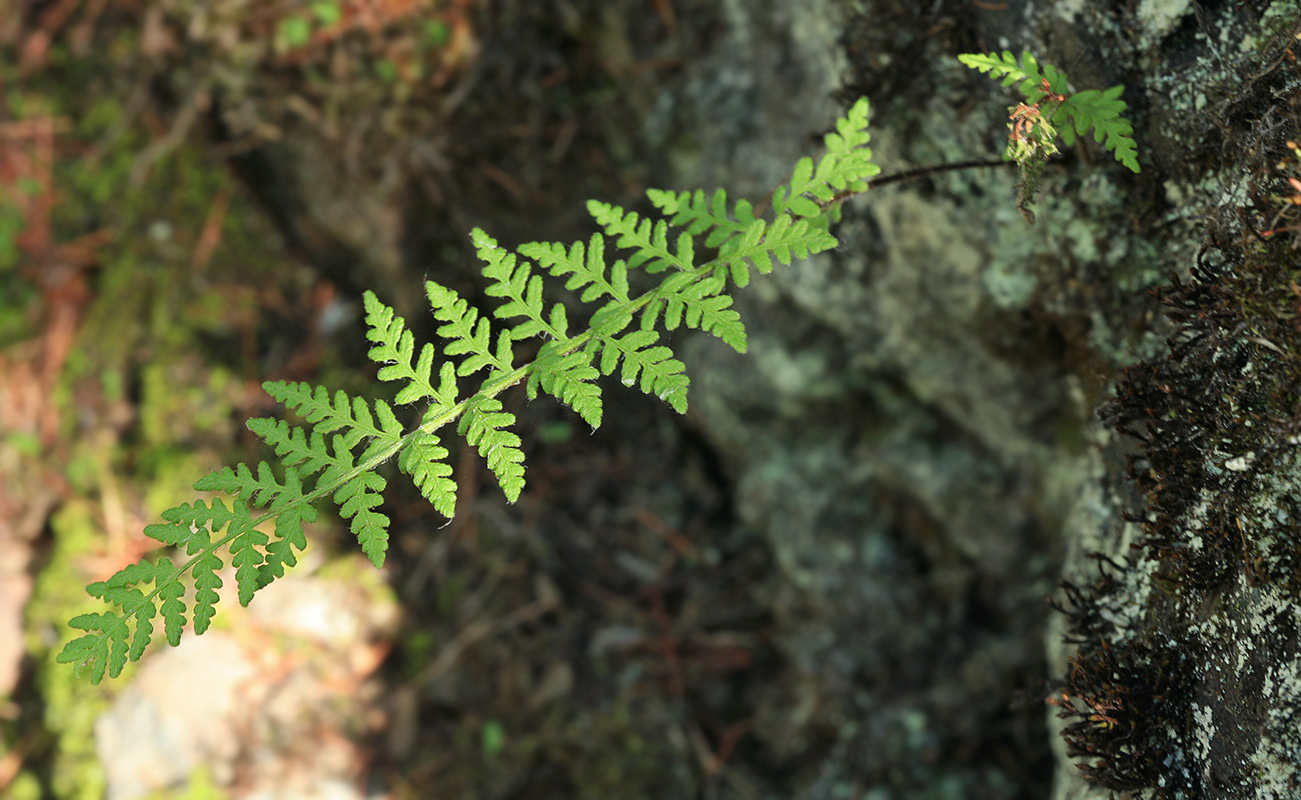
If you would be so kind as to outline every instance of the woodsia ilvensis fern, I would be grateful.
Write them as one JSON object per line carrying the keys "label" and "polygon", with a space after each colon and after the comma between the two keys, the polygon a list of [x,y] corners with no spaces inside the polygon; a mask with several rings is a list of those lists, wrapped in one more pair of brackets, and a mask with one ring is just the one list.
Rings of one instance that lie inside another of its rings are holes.
{"label": "woodsia ilvensis fern", "polygon": [[1047,159],[1058,152],[1055,141],[1059,134],[1067,146],[1073,145],[1078,135],[1083,136],[1092,131],[1095,140],[1114,153],[1115,159],[1137,174],[1140,170],[1131,122],[1121,115],[1127,105],[1120,99],[1124,86],[1119,84],[1104,91],[1090,90],[1070,93],[1068,77],[1050,64],[1041,64],[1028,52],[1023,53],[1020,62],[1007,50],[1000,55],[964,54],[957,56],[962,63],[1001,81],[1003,87],[1016,84],[1026,101],[1009,109],[1009,142],[1003,157],[1017,162],[1020,168],[1019,207],[1029,221],[1035,217],[1028,207],[1037,189]]}
{"label": "woodsia ilvensis fern", "polygon": [[[378,468],[392,460],[443,516],[453,516],[457,491],[442,438],[450,423],[484,459],[510,502],[517,499],[524,485],[524,452],[498,395],[522,381],[530,400],[543,391],[568,406],[594,428],[602,422],[602,402],[598,376],[618,373],[621,382],[658,397],[679,413],[686,412],[689,381],[683,364],[661,340],[661,332],[691,327],[713,335],[744,353],[747,333],[727,291],[749,284],[752,268],[761,273],[837,246],[829,228],[844,197],[867,189],[867,179],[879,172],[868,146],[866,99],[857,102],[825,138],[826,155],[797,162],[789,182],[775,191],[765,216],[744,200],[729,202],[725,193],[649,191],[658,218],[593,201],[587,207],[601,230],[584,243],[529,243],[510,253],[479,228],[471,234],[491,296],[503,300],[486,316],[446,286],[427,281],[426,292],[442,344],[417,343],[403,320],[369,291],[363,296],[371,359],[381,365],[377,378],[399,384],[394,404],[294,382],[266,382],[265,391],[300,417],[302,426],[271,418],[251,419],[247,426],[272,447],[280,463],[220,468],[194,483],[195,490],[229,495],[171,507],[144,533],[183,554],[144,559],[87,588],[114,608],[75,617],[70,626],[85,633],[67,644],[57,659],[87,670],[95,684],[143,655],[160,617],[166,639],[175,646],[187,621],[187,574],[193,581],[192,619],[195,633],[204,633],[214,616],[227,550],[241,605],[295,564],[306,543],[302,525],[316,520],[318,504],[332,501],[376,567],[384,563],[390,522],[380,509],[387,481]],[[544,298],[545,276],[560,280],[594,310],[585,329],[572,331],[565,304]],[[628,275],[635,269],[660,278],[653,289],[634,294]],[[515,345],[529,339],[543,342],[532,361],[518,362]],[[408,420],[395,406],[416,408]]]}

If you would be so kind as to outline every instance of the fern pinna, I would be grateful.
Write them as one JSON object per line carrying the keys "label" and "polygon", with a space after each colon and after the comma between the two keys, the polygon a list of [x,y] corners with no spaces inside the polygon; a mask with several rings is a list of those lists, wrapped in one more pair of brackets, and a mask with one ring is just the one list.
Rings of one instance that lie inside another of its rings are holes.
{"label": "fern pinna", "polygon": [[[307,546],[302,525],[316,520],[318,503],[332,501],[376,567],[386,558],[389,520],[380,509],[387,482],[377,469],[396,457],[397,466],[443,516],[453,516],[457,490],[440,436],[451,422],[484,459],[510,502],[517,499],[525,483],[521,439],[509,429],[515,420],[496,396],[522,381],[531,400],[540,390],[560,400],[594,428],[601,423],[602,403],[597,377],[617,373],[622,383],[658,397],[679,413],[687,411],[688,376],[659,333],[686,326],[712,334],[742,353],[746,350],[746,330],[727,293],[730,285],[745,286],[752,275],[837,246],[829,227],[844,196],[867,189],[866,179],[878,173],[867,144],[868,102],[861,98],[825,139],[827,153],[818,161],[800,159],[788,184],[774,192],[768,219],[743,200],[729,204],[725,193],[651,191],[648,197],[663,217],[651,219],[599,201],[587,205],[602,231],[585,242],[525,244],[512,254],[478,228],[471,233],[492,297],[503,299],[488,318],[451,290],[431,281],[425,287],[443,345],[417,344],[403,320],[368,291],[364,297],[371,360],[382,365],[377,378],[399,384],[396,406],[420,405],[421,412],[405,423],[390,404],[294,382],[267,382],[263,388],[306,424],[266,418],[249,420],[248,427],[272,447],[280,462],[278,470],[267,464],[218,469],[194,483],[195,490],[230,495],[170,508],[144,532],[181,555],[144,559],[87,589],[116,608],[73,618],[70,626],[85,633],[66,645],[57,659],[88,671],[95,684],[143,655],[160,616],[168,642],[177,644],[186,622],[186,575],[193,577],[192,617],[195,633],[204,633],[213,618],[228,551],[241,605],[296,563],[296,554]],[[564,304],[544,300],[544,273],[559,279],[595,309],[585,330],[572,331]],[[654,288],[635,296],[630,288],[630,270],[663,276]],[[530,339],[543,341],[533,360],[517,364],[514,344]],[[478,383],[467,396],[460,384],[463,377]],[[610,262],[607,248],[627,254]],[[697,250],[712,250],[712,256],[698,261]]]}

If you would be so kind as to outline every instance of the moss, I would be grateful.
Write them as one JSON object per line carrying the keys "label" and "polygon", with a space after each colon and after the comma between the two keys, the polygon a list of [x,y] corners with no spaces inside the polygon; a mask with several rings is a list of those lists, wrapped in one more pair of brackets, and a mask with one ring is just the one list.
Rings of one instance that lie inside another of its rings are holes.
{"label": "moss", "polygon": [[[93,253],[94,265],[75,277],[85,282],[87,305],[70,304],[80,327],[52,398],[62,423],[58,446],[28,447],[27,456],[50,473],[68,476],[63,504],[49,522],[49,548],[26,612],[33,694],[19,701],[40,732],[27,760],[29,771],[8,788],[18,796],[34,784],[39,795],[63,798],[102,798],[106,785],[95,752],[94,724],[124,680],[93,687],[53,657],[73,634],[66,622],[79,614],[103,611],[102,604],[85,595],[85,584],[108,574],[139,540],[136,521],[194,496],[189,484],[223,456],[235,432],[236,407],[245,402],[245,357],[253,355],[255,294],[240,287],[284,272],[253,208],[237,193],[223,163],[183,140],[142,168],[150,140],[135,111],[123,105],[139,78],[136,44],[129,35],[100,31],[90,58],[70,57],[57,42],[47,69],[28,75],[4,96],[9,110],[19,120],[43,113],[70,120],[73,128],[61,136],[52,178],[57,200],[50,217],[52,243],[67,243],[100,231],[109,234]],[[0,209],[0,344],[36,336],[45,322],[40,294],[25,273],[9,269],[19,256],[11,240],[19,221],[11,209]],[[229,198],[216,247],[206,264],[195,258],[203,234],[215,222],[214,201]]]}
{"label": "moss", "polygon": [[42,569],[26,611],[27,649],[38,664],[36,682],[44,703],[43,727],[51,741],[45,765],[51,795],[70,800],[97,800],[103,796],[107,784],[95,750],[94,728],[97,717],[107,709],[121,684],[93,686],[53,659],[65,643],[79,633],[68,626],[68,621],[78,614],[99,612],[100,602],[89,597],[82,588],[92,575],[87,566],[88,555],[102,551],[103,530],[96,520],[96,508],[84,500],[65,504],[50,521],[55,540],[49,563]]}

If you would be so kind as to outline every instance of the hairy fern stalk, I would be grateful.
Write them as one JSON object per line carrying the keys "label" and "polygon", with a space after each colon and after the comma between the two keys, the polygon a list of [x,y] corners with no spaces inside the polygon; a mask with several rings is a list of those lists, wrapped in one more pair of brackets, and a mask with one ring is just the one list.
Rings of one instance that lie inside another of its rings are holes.
{"label": "hairy fern stalk", "polygon": [[[523,382],[530,400],[543,391],[567,405],[594,428],[602,421],[602,399],[597,377],[617,372],[622,383],[657,397],[681,414],[687,410],[688,377],[659,331],[698,328],[744,353],[747,333],[727,291],[748,285],[752,269],[763,273],[838,245],[829,228],[844,197],[867,189],[866,179],[880,172],[867,145],[868,102],[861,98],[825,137],[826,155],[797,162],[789,182],[776,190],[766,217],[742,199],[730,204],[725,193],[649,191],[658,218],[645,217],[593,200],[587,207],[602,231],[585,242],[525,244],[512,254],[478,228],[471,233],[491,295],[504,301],[487,317],[450,289],[429,281],[425,288],[442,344],[416,343],[400,317],[368,291],[364,299],[371,359],[381,365],[378,378],[399,384],[395,406],[415,406],[409,415],[385,403],[294,382],[266,382],[266,392],[297,414],[304,426],[269,418],[251,419],[247,426],[272,447],[280,463],[220,468],[195,482],[194,490],[229,495],[170,508],[144,532],[177,554],[144,559],[87,588],[114,608],[73,618],[70,626],[85,633],[67,644],[57,658],[98,682],[144,655],[160,616],[166,639],[176,646],[187,621],[187,582],[193,582],[192,617],[194,632],[202,634],[211,624],[228,555],[242,605],[295,564],[306,543],[303,525],[316,520],[320,503],[333,502],[375,566],[383,565],[390,521],[380,510],[387,482],[377,469],[392,460],[444,517],[455,511],[456,489],[441,437],[450,423],[484,459],[510,502],[517,499],[526,482],[520,438],[509,429],[515,420],[497,398],[507,388]],[[545,274],[558,279],[596,309],[586,330],[572,331],[564,304],[544,301]],[[629,272],[638,269],[660,278],[656,287],[635,296],[630,289]],[[517,364],[514,345],[530,338],[543,340],[534,360]],[[714,255],[698,261],[699,249]],[[607,249],[622,254],[611,262]]]}

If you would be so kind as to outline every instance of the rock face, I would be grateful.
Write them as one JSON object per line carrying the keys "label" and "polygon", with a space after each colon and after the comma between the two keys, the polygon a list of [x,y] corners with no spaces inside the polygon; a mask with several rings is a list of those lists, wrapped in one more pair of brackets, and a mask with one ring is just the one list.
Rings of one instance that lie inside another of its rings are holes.
{"label": "rock face", "polygon": [[[1033,229],[1016,218],[1006,175],[936,176],[924,190],[871,192],[846,215],[841,250],[784,272],[742,297],[753,323],[751,353],[741,358],[701,341],[691,352],[699,422],[737,465],[737,504],[744,522],[769,538],[786,581],[774,604],[794,692],[818,697],[826,716],[769,713],[768,743],[797,742],[821,725],[837,755],[808,770],[810,796],[827,797],[864,782],[900,797],[959,784],[977,796],[998,791],[989,765],[962,764],[959,744],[1010,720],[999,701],[1041,667],[1024,643],[1045,622],[1035,606],[1062,555],[1071,584],[1067,636],[1079,650],[1065,663],[1058,621],[1048,633],[1049,675],[1066,680],[1056,706],[1070,724],[1056,780],[1056,797],[1088,795],[1081,773],[1105,787],[1167,797],[1286,797],[1297,792],[1295,563],[1296,323],[1295,257],[1290,242],[1242,245],[1283,206],[1262,197],[1286,177],[1272,170],[1297,132],[1286,49],[1299,24],[1294,4],[1141,4],[1126,14],[1078,4],[1010,3],[999,13],[922,18],[880,2],[846,23],[857,88],[874,99],[878,158],[887,171],[987,152],[1001,130],[1002,99],[946,63],[955,47],[1027,49],[1068,71],[1082,89],[1123,83],[1147,158],[1142,176],[1130,176],[1102,155],[1050,179]],[[1183,275],[1165,294],[1175,331],[1146,305],[1143,288]],[[1135,362],[1102,423],[1092,416],[1120,369]],[[926,22],[953,29],[925,42],[902,34]],[[721,170],[734,181],[748,162],[736,158]],[[913,72],[890,67],[899,60],[929,67]],[[799,38],[775,38],[799,53]]]}
{"label": "rock face", "polygon": [[[501,161],[517,204],[506,211],[443,176],[414,175],[411,188],[354,204],[380,221],[338,227],[338,192],[298,191],[291,230],[325,232],[364,263],[359,283],[390,282],[397,253],[414,277],[447,259],[472,223],[506,240],[567,239],[582,199],[607,189],[622,203],[632,188],[723,186],[734,196],[762,197],[837,114],[836,94],[872,98],[874,145],[885,173],[1001,153],[1012,92],[958,64],[955,54],[986,49],[1028,50],[1069,73],[1080,90],[1124,83],[1144,172],[1135,177],[1088,141],[1047,172],[1033,227],[1017,213],[1013,175],[1005,169],[936,173],[916,183],[870,191],[846,209],[841,249],[758,281],[737,298],[750,330],[750,353],[741,357],[704,338],[677,341],[694,381],[688,427],[720,452],[740,529],[771,548],[776,576],[763,596],[779,665],[752,697],[754,722],[745,763],[770,797],[1044,797],[1104,796],[1106,787],[1172,797],[1294,797],[1301,746],[1296,741],[1295,496],[1297,281],[1290,242],[1259,244],[1250,230],[1269,226],[1286,138],[1299,135],[1289,43],[1297,28],[1295,3],[867,2],[756,0],[681,6],[671,25],[675,68],[646,77],[629,53],[663,56],[643,38],[642,3],[559,3],[573,40],[592,60],[618,80],[617,112],[586,110],[560,121],[546,114],[580,98],[541,93],[526,50],[494,45],[491,19],[464,124],[504,130],[507,107],[555,156],[574,167],[562,135],[587,135],[611,160],[576,163],[581,180],[546,179],[538,157]],[[271,184],[338,187],[337,165],[286,138]],[[1043,599],[1065,575],[1064,617],[1050,617]],[[1164,320],[1146,289],[1179,277],[1164,293],[1175,314]],[[514,105],[496,96],[514,75],[531,75]],[[1106,422],[1095,416],[1129,366]],[[1079,760],[1103,790],[1082,783]],[[1064,742],[1046,728],[1069,723]]]}
{"label": "rock face", "polygon": [[[1148,500],[1131,522],[1132,549],[1115,547],[1113,561],[1070,607],[1071,632],[1080,642],[1063,698],[1076,713],[1066,738],[1102,783],[1116,789],[1149,788],[1158,797],[1295,798],[1301,781],[1297,729],[1298,507],[1297,367],[1298,319],[1296,214],[1282,202],[1245,187],[1278,185],[1301,164],[1279,135],[1301,129],[1295,106],[1270,105],[1267,99],[1287,77],[1265,68],[1240,88],[1234,103],[1259,103],[1259,117],[1231,117],[1227,133],[1238,144],[1213,173],[1226,189],[1208,206],[1206,242],[1189,275],[1161,292],[1175,326],[1168,355],[1130,368],[1105,414],[1142,446],[1130,459],[1129,472]],[[1259,232],[1268,226],[1280,232],[1267,239]]]}

